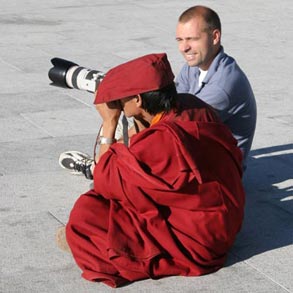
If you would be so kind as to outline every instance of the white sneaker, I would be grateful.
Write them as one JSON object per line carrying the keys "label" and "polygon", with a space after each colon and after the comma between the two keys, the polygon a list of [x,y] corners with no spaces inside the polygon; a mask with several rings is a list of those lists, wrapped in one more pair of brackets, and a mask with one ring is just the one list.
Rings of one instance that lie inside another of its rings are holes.
{"label": "white sneaker", "polygon": [[91,169],[91,168],[94,163],[94,159],[89,156],[88,154],[77,151],[67,151],[62,153],[61,153],[59,157],[59,165],[63,168],[68,170],[74,175],[85,175],[86,178],[91,180],[93,179],[93,175]]}

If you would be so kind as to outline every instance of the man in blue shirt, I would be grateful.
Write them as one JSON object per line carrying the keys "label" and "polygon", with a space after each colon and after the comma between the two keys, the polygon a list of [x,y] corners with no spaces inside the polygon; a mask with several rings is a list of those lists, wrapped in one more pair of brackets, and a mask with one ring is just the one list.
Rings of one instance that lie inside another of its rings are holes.
{"label": "man in blue shirt", "polygon": [[246,76],[233,58],[224,53],[224,49],[221,45],[221,23],[219,17],[216,12],[207,7],[201,6],[195,6],[188,9],[181,14],[179,18],[176,30],[176,38],[179,50],[185,58],[186,62],[176,79],[176,84],[178,93],[189,93],[195,95],[216,109],[221,119],[230,129],[243,153],[243,167],[246,168],[246,160],[251,147],[255,129],[257,112],[255,98],[249,82]]}

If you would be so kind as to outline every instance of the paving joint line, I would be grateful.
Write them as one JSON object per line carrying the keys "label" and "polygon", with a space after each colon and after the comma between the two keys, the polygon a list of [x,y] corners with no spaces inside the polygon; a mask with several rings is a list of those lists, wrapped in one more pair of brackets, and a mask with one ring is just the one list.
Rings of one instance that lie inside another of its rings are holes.
{"label": "paving joint line", "polygon": [[53,135],[45,129],[41,127],[29,118],[23,113],[20,113],[20,116],[23,118],[28,122],[37,128],[44,132],[52,138],[56,138],[57,137]]}
{"label": "paving joint line", "polygon": [[1,58],[0,57],[0,61],[8,66],[13,69],[17,70],[19,72],[24,73],[24,71],[17,67],[7,62]]}
{"label": "paving joint line", "polygon": [[75,100],[85,105],[90,108],[94,107],[93,106],[78,98],[70,94],[66,93],[65,95],[66,95]]}
{"label": "paving joint line", "polygon": [[270,276],[263,272],[259,269],[253,265],[248,262],[249,261],[244,260],[236,254],[232,252],[230,252],[231,254],[239,260],[241,261],[248,266],[262,275],[267,279],[274,283],[275,284],[282,288],[287,292],[292,293],[292,291],[291,291],[287,288],[281,284],[270,277]]}
{"label": "paving joint line", "polygon": [[52,213],[49,211],[47,213],[61,224],[65,226],[65,224],[60,220]]}

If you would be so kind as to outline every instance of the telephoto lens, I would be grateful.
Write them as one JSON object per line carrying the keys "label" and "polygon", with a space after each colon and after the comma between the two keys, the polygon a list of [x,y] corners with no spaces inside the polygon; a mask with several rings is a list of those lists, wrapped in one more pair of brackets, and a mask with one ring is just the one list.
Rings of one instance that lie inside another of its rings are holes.
{"label": "telephoto lens", "polygon": [[49,71],[48,74],[51,81],[52,81],[51,85],[68,88],[73,88],[81,90],[85,90],[89,92],[94,93],[96,90],[99,84],[106,75],[102,72],[97,70],[93,70],[83,67],[82,67],[77,64],[67,60],[59,58],[55,58],[51,59],[53,66]]}

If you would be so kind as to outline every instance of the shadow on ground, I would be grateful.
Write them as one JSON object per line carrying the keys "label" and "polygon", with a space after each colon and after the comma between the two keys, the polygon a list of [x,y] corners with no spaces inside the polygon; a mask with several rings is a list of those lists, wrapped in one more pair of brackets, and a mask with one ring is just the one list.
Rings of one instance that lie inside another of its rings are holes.
{"label": "shadow on ground", "polygon": [[292,244],[293,240],[293,144],[283,145],[260,149],[251,151],[248,164],[248,168],[244,177],[244,183],[246,191],[246,204],[244,224],[241,231],[231,252],[232,256],[236,256],[236,261],[229,257],[227,263],[229,265],[240,260],[245,260],[251,257],[268,251],[287,246]]}

